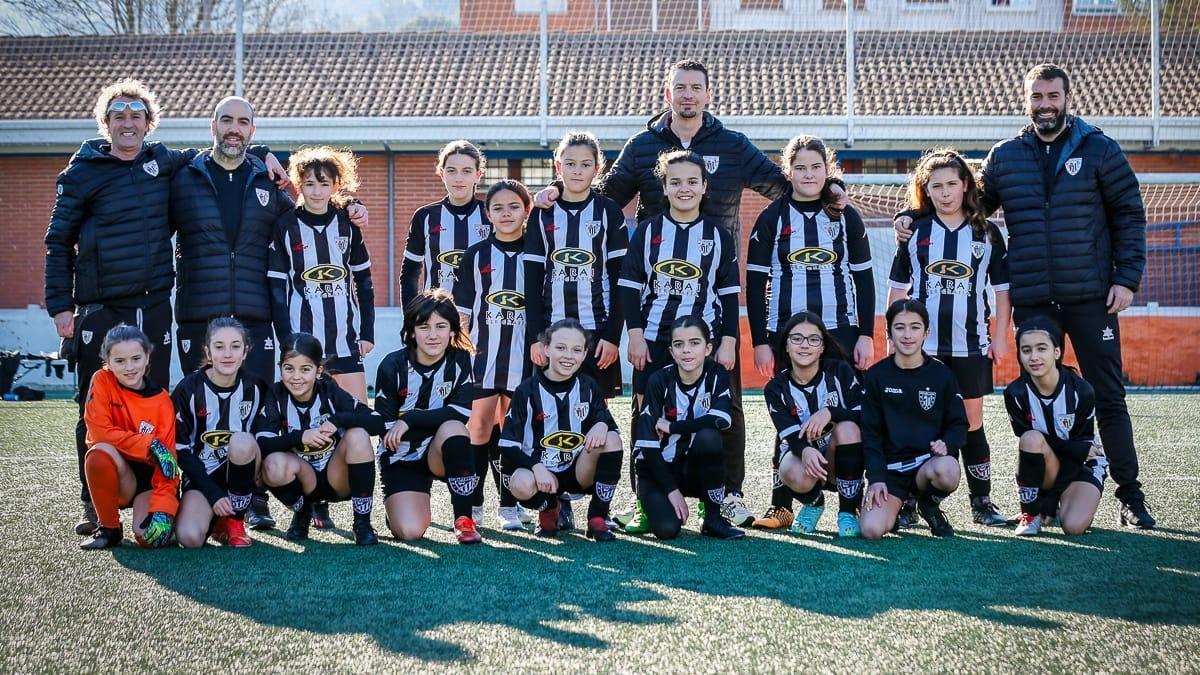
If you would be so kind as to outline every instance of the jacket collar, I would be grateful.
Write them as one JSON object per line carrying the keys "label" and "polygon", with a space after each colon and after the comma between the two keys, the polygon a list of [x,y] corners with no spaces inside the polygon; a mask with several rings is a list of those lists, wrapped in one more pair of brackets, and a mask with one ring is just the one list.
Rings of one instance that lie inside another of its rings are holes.
{"label": "jacket collar", "polygon": [[[266,174],[266,168],[264,162],[253,154],[247,153],[244,160],[250,167],[251,173],[250,180],[252,180],[260,174]],[[212,155],[212,149],[207,149],[197,154],[190,163],[190,167],[208,175],[208,171],[205,163]]]}
{"label": "jacket collar", "polygon": [[[1088,136],[1103,133],[1100,129],[1090,124],[1078,116],[1068,115],[1065,122],[1067,128],[1063,132],[1065,139],[1061,152],[1056,161],[1055,173],[1061,171],[1066,162]],[[1036,133],[1034,126],[1031,122],[1023,128],[1020,137],[1030,147],[1036,148],[1040,140]]]}
{"label": "jacket collar", "polygon": [[[111,154],[111,142],[104,138],[95,138],[84,141],[75,155],[76,159],[84,161],[105,161],[110,160],[125,161]],[[158,142],[148,142],[144,141],[141,149],[133,161],[136,162],[158,145]]]}
{"label": "jacket collar", "polygon": [[[668,109],[652,117],[647,124],[647,129],[676,147],[682,147],[682,143],[676,134],[671,129],[669,123],[672,112]],[[703,115],[703,124],[690,145],[694,145],[698,141],[720,132],[723,128],[723,124],[709,112],[705,111]]]}

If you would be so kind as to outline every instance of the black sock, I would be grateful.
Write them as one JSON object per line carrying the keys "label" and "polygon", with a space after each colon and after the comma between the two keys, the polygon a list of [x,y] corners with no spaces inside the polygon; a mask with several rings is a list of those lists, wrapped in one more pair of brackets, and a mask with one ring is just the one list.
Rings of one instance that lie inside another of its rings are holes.
{"label": "black sock", "polygon": [[1018,467],[1016,479],[1018,496],[1022,513],[1033,516],[1040,515],[1041,488],[1045,477],[1045,458],[1041,453],[1019,452]]}
{"label": "black sock", "polygon": [[785,508],[792,511],[793,505],[794,493],[781,479],[778,472],[779,464],[781,457],[781,445],[777,436],[774,443],[774,450],[771,475],[772,479],[771,505],[776,507]]}
{"label": "black sock", "polygon": [[474,448],[466,436],[451,436],[442,444],[442,453],[454,518],[470,517],[475,495],[482,481],[476,470],[476,459]]}
{"label": "black sock", "polygon": [[[559,501],[558,495],[541,492],[539,491],[533,495],[530,499],[520,501],[520,504],[528,509],[539,512],[558,505]],[[512,505],[516,505],[516,500],[514,496]]]}
{"label": "black sock", "polygon": [[[636,496],[637,493],[637,476],[635,464],[636,460],[636,454],[632,449],[632,439],[631,441],[631,451],[629,457],[629,482],[631,490]],[[636,438],[636,431],[638,420],[639,411],[637,405],[636,396],[631,398],[631,418],[628,438],[633,439]]]}
{"label": "black sock", "polygon": [[305,504],[303,489],[300,480],[297,478],[291,482],[281,486],[269,488],[271,491],[280,502],[294,512],[298,512]]}
{"label": "black sock", "polygon": [[839,498],[839,512],[855,514],[860,510],[862,498],[862,487],[864,468],[863,443],[847,443],[837,446],[835,453],[835,471],[836,481]]}
{"label": "black sock", "polygon": [[802,505],[816,507],[823,507],[825,502],[822,486],[818,484],[809,491],[805,493],[797,494],[797,498]]}
{"label": "black sock", "polygon": [[944,498],[952,494],[952,491],[945,490],[935,487],[931,483],[927,489],[923,492],[919,494],[936,505],[940,504]]}
{"label": "black sock", "polygon": [[[484,501],[484,492],[490,464],[488,454],[487,444],[480,445],[470,444],[476,474],[479,478],[472,495],[471,502],[471,506],[482,506]],[[497,493],[500,489],[499,476],[495,475]]]}
{"label": "black sock", "polygon": [[619,482],[623,459],[623,451],[601,453],[597,460],[595,472],[595,481],[592,488],[592,497],[589,504],[587,515],[589,519],[595,517],[608,517],[612,500]]}
{"label": "black sock", "polygon": [[375,465],[373,461],[347,464],[348,478],[352,508],[356,518],[361,515],[369,516],[372,511],[375,486]]}
{"label": "black sock", "polygon": [[983,427],[972,431],[968,431],[966,443],[962,450],[962,460],[965,470],[970,496],[973,498],[989,496],[991,489],[991,477],[990,448]]}
{"label": "black sock", "polygon": [[266,499],[269,493],[269,488],[263,483],[256,483],[253,492],[253,496],[260,497]]}
{"label": "black sock", "polygon": [[488,445],[488,455],[495,480],[498,486],[499,498],[499,506],[504,507],[517,506],[517,501],[501,476],[501,456],[499,442],[501,431],[499,426],[493,426]]}
{"label": "black sock", "polygon": [[228,497],[234,512],[234,517],[241,520],[249,506],[251,497],[255,487],[256,464],[252,461],[245,464],[236,464],[229,460],[227,471]]}

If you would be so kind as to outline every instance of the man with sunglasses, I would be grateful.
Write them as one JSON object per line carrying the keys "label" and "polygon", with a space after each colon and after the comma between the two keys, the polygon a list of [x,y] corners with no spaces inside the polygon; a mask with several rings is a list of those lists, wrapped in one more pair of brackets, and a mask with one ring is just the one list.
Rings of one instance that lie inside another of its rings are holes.
{"label": "man with sunglasses", "polygon": [[[172,311],[169,298],[174,281],[172,231],[167,219],[172,176],[196,155],[196,150],[178,151],[144,139],[159,123],[159,107],[155,95],[135,80],[124,80],[105,87],[96,99],[95,118],[102,138],[85,141],[57,179],[55,202],[46,234],[45,303],[67,355],[76,368],[80,416],[75,429],[83,514],[75,532],[87,536],[97,525],[83,472],[86,429],[81,415],[94,373],[101,368],[99,349],[108,330],[123,323],[139,326],[152,341],[149,375],[159,386],[169,387]],[[266,149],[258,146],[273,174],[286,182],[285,171]]]}

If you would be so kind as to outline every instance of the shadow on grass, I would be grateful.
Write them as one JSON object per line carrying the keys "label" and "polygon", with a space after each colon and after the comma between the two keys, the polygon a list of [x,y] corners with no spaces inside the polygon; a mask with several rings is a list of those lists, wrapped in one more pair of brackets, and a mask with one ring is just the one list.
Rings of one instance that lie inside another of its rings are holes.
{"label": "shadow on grass", "polygon": [[[604,651],[610,644],[597,636],[569,628],[572,620],[590,618],[620,625],[643,626],[687,621],[687,611],[712,611],[722,599],[765,598],[826,617],[868,619],[893,610],[928,610],[950,612],[1003,625],[1047,630],[1061,627],[1048,612],[1063,612],[1149,624],[1194,625],[1200,622],[1200,542],[1194,538],[1098,529],[1084,537],[1068,538],[1051,533],[1029,541],[1004,532],[967,531],[942,542],[917,529],[879,542],[845,541],[822,534],[804,538],[758,532],[742,542],[703,540],[690,528],[681,539],[665,543],[646,537],[626,537],[602,546],[571,534],[552,542],[524,534],[484,530],[485,545],[469,547],[426,541],[411,544],[389,541],[365,550],[346,543],[309,542],[300,550],[277,533],[257,534],[254,547],[244,550],[173,551],[165,556],[128,547],[113,551],[118,563],[156,578],[161,585],[195,601],[266,624],[309,631],[319,635],[365,633],[385,649],[435,663],[470,657],[453,631],[456,624],[503,625],[523,634],[566,646]],[[639,603],[669,600],[670,588],[695,593],[687,609],[640,611]]]}

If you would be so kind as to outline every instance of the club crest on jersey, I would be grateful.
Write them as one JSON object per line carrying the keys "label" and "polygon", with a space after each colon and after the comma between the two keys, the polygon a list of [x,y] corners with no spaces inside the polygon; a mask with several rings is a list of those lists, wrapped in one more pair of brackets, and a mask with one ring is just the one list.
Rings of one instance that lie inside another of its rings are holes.
{"label": "club crest on jersey", "polygon": [[268,191],[261,188],[256,188],[256,196],[260,204],[265,207],[269,204],[270,194]]}
{"label": "club crest on jersey", "polygon": [[710,174],[715,174],[719,168],[720,160],[720,156],[703,156],[704,164],[706,171]]}
{"label": "club crest on jersey", "polygon": [[578,402],[573,408],[573,413],[577,419],[581,420],[581,421],[587,418],[589,412],[590,406],[588,402]]}
{"label": "club crest on jersey", "polygon": [[152,435],[155,430],[155,426],[147,421],[141,421],[140,423],[138,433],[146,435]]}
{"label": "club crest on jersey", "polygon": [[715,241],[711,240],[701,240],[699,243],[699,250],[702,256],[707,256],[711,254],[714,248]]}
{"label": "club crest on jersey", "polygon": [[930,411],[933,407],[936,401],[936,392],[929,390],[925,390],[918,392],[918,400],[921,408],[926,411]]}
{"label": "club crest on jersey", "polygon": [[596,220],[588,222],[584,227],[585,232],[592,238],[596,237],[600,232],[603,225],[602,221]]}
{"label": "club crest on jersey", "polygon": [[253,402],[249,401],[242,401],[239,405],[239,413],[242,420],[248,419],[251,415],[253,411]]}
{"label": "club crest on jersey", "polygon": [[145,162],[142,167],[146,174],[152,177],[157,177],[159,173],[159,167],[156,160],[150,160],[152,161]]}
{"label": "club crest on jersey", "polygon": [[82,340],[84,344],[90,344],[93,337],[93,331],[87,330],[82,330],[81,333]]}
{"label": "club crest on jersey", "polygon": [[840,397],[836,391],[828,392],[824,398],[824,407],[836,407],[840,405]]}
{"label": "club crest on jersey", "polygon": [[976,259],[981,259],[985,251],[985,246],[986,246],[984,242],[971,242],[971,248],[972,256]]}
{"label": "club crest on jersey", "polygon": [[711,401],[711,393],[705,393],[701,398],[699,402],[701,407],[705,410],[710,410],[712,406]]}
{"label": "club crest on jersey", "polygon": [[833,239],[837,238],[841,231],[841,225],[840,221],[831,221],[826,222],[823,226],[823,229],[828,238]]}
{"label": "club crest on jersey", "polygon": [[1069,175],[1074,176],[1078,173],[1082,165],[1082,158],[1070,158],[1065,162],[1064,167]]}
{"label": "club crest on jersey", "polygon": [[489,234],[490,227],[485,223],[481,223],[475,225],[475,234],[478,239],[485,239]]}
{"label": "club crest on jersey", "polygon": [[180,344],[181,350],[186,353],[190,351],[191,341],[190,339],[181,339]]}
{"label": "club crest on jersey", "polygon": [[1075,422],[1075,415],[1073,414],[1064,414],[1056,416],[1055,420],[1059,430],[1064,434],[1068,434],[1073,427]]}
{"label": "club crest on jersey", "polygon": [[436,395],[440,398],[444,400],[450,395],[453,385],[451,382],[444,382],[437,385],[434,390]]}
{"label": "club crest on jersey", "polygon": [[348,251],[350,241],[350,237],[336,237],[336,244],[339,251],[344,254]]}

